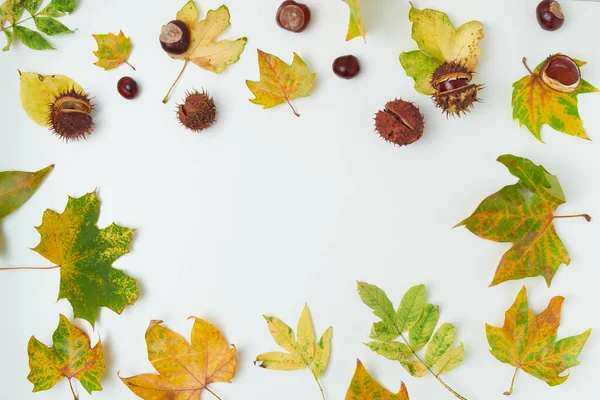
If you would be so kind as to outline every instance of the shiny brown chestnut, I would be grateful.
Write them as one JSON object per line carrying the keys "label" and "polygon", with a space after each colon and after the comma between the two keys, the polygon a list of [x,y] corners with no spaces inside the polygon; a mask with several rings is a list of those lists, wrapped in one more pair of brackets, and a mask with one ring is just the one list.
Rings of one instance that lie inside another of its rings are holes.
{"label": "shiny brown chestnut", "polygon": [[538,5],[536,9],[536,14],[539,25],[545,30],[550,31],[554,31],[559,29],[564,23],[565,17],[562,11],[560,4],[555,0],[542,0]]}
{"label": "shiny brown chestnut", "polygon": [[282,28],[289,31],[298,33],[304,31],[311,21],[311,12],[307,5],[291,0],[287,0],[282,3],[279,8],[276,15],[276,23]]}
{"label": "shiny brown chestnut", "polygon": [[162,28],[160,36],[160,42],[163,49],[165,52],[173,54],[182,54],[186,52],[190,44],[190,31],[187,25],[182,20],[173,20],[168,23]]}
{"label": "shiny brown chestnut", "polygon": [[581,80],[581,75],[579,67],[575,61],[566,55],[561,54],[557,54],[547,58],[540,70],[540,75],[543,82],[552,89],[560,92],[567,93],[573,92],[579,87]]}

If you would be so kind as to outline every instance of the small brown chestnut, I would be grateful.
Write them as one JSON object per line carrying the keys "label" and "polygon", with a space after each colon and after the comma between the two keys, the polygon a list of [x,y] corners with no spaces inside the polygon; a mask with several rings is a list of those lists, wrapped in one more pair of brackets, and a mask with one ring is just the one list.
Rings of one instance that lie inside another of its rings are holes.
{"label": "small brown chestnut", "polygon": [[557,54],[547,58],[540,70],[540,75],[543,82],[552,89],[560,92],[567,93],[573,92],[579,87],[581,80],[581,75],[579,67],[575,61],[566,55]]}
{"label": "small brown chestnut", "polygon": [[563,25],[565,18],[560,5],[556,0],[542,0],[538,5],[536,11],[537,19],[540,26],[545,30],[550,31],[554,31],[559,29]]}
{"label": "small brown chestnut", "polygon": [[307,5],[291,0],[287,0],[282,3],[279,8],[276,15],[276,23],[282,28],[286,30],[298,33],[304,31],[311,21],[311,12]]}
{"label": "small brown chestnut", "polygon": [[173,54],[182,54],[186,52],[190,43],[190,31],[187,25],[182,20],[173,20],[168,23],[162,28],[160,36],[160,42],[163,49],[165,52]]}
{"label": "small brown chestnut", "polygon": [[346,79],[351,79],[355,77],[359,74],[360,70],[360,64],[358,58],[352,55],[345,55],[347,56],[342,56],[335,59],[333,65],[332,64],[333,71],[337,76]]}

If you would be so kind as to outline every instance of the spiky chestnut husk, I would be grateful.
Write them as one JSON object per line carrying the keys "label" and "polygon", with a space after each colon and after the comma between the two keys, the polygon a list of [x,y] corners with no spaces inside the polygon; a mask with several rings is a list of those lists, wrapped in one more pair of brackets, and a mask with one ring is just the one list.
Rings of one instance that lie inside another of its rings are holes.
{"label": "spiky chestnut husk", "polygon": [[193,92],[188,92],[182,104],[177,105],[177,115],[178,119],[183,126],[195,132],[200,132],[210,127],[214,122],[216,118],[216,107],[213,98],[208,95],[205,91],[199,92],[194,90]]}
{"label": "spiky chestnut husk", "polygon": [[446,62],[439,66],[433,74],[431,80],[431,84],[434,89],[434,93],[432,97],[437,106],[443,110],[447,115],[460,116],[468,111],[472,107],[474,103],[479,101],[478,96],[478,92],[484,85],[470,83],[474,73],[468,70],[462,63],[451,61],[453,62]]}
{"label": "spiky chestnut husk", "polygon": [[422,137],[424,129],[424,117],[413,103],[397,99],[386,103],[384,110],[378,111],[375,118],[375,128],[382,138],[391,143],[401,146],[407,145],[415,142]]}
{"label": "spiky chestnut husk", "polygon": [[94,107],[91,103],[88,95],[72,89],[55,97],[55,101],[50,105],[48,123],[52,132],[68,141],[71,140],[77,140],[92,132],[95,126],[92,116],[90,114]]}

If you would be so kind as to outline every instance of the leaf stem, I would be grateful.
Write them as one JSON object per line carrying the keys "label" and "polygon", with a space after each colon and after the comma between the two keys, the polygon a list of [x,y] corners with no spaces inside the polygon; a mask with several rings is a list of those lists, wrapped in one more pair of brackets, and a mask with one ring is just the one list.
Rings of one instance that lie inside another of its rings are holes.
{"label": "leaf stem", "polygon": [[72,383],[71,378],[68,379],[68,380],[72,395],[73,395],[74,400],[78,400],[78,399],[75,393]]}
{"label": "leaf stem", "polygon": [[286,101],[291,108],[294,114],[298,117],[300,117],[300,115],[295,109],[287,97],[286,96]]}
{"label": "leaf stem", "polygon": [[456,397],[461,400],[468,400],[461,395],[452,388],[441,379],[439,375],[435,374],[429,366],[422,360],[414,349],[410,345],[409,341],[407,341],[402,333],[397,330],[399,333],[401,338],[411,351],[415,358],[424,365],[431,374],[435,377],[437,381],[441,384]]}
{"label": "leaf stem", "polygon": [[24,270],[48,270],[60,268],[60,266],[56,265],[57,266],[43,267],[36,267],[26,266],[10,267],[6,267],[0,268],[0,271]]}
{"label": "leaf stem", "polygon": [[505,394],[503,395],[510,396],[513,392],[515,381],[519,368],[518,365],[515,369],[512,379],[510,389],[502,394]]}
{"label": "leaf stem", "polygon": [[9,28],[13,28],[17,25],[19,25],[26,21],[30,20],[36,17],[38,15],[36,14],[15,23],[11,24],[12,25],[5,27],[1,27],[0,25],[0,31],[5,31],[5,29]]}
{"label": "leaf stem", "polygon": [[189,64],[189,60],[187,59],[186,59],[182,69],[176,79],[172,86],[170,88],[166,95],[162,101],[162,102],[166,104],[168,101],[172,91],[180,79],[182,75],[186,69],[188,64]]}
{"label": "leaf stem", "polygon": [[532,72],[532,71],[527,64],[527,62],[526,57],[523,57],[522,60],[522,62],[525,67],[532,76],[536,75]]}
{"label": "leaf stem", "polygon": [[321,393],[322,399],[325,400],[326,400],[326,398],[324,390],[319,380],[312,369],[311,368],[311,372],[318,386]]}
{"label": "leaf stem", "polygon": [[207,386],[203,388],[206,390],[216,398],[216,399],[221,400],[223,400],[220,397]]}
{"label": "leaf stem", "polygon": [[576,215],[557,216],[554,216],[554,219],[558,219],[577,218],[585,218],[587,222],[589,222],[593,219],[592,218],[590,215],[586,214],[578,214]]}
{"label": "leaf stem", "polygon": [[128,65],[135,71],[136,69],[134,66],[127,61],[124,62]]}

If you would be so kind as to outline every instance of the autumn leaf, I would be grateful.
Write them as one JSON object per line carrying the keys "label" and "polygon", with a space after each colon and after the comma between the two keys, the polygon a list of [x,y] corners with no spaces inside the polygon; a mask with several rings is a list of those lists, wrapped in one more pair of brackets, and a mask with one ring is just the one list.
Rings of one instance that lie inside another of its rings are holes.
{"label": "autumn leaf", "polygon": [[167,102],[174,87],[182,75],[187,66],[191,62],[206,70],[219,74],[223,72],[228,65],[236,63],[244,49],[248,39],[244,37],[234,40],[223,40],[215,42],[216,38],[230,25],[230,14],[228,9],[224,4],[216,10],[210,10],[207,14],[205,19],[198,21],[199,13],[194,0],[189,0],[178,13],[176,18],[183,21],[189,27],[191,40],[187,51],[182,54],[168,54],[174,59],[184,60],[184,65],[181,72],[165,97],[163,103]]}
{"label": "autumn leaf", "polygon": [[[51,36],[68,33],[75,32],[56,19],[74,11],[77,3],[76,0],[53,0],[43,9],[39,10],[43,0],[7,0],[0,5],[0,28],[4,33],[7,39],[7,43],[2,51],[8,51],[15,39],[19,40],[26,46],[35,50],[53,50],[53,47],[41,33]],[[32,18],[38,31],[19,25]],[[26,18],[25,11],[31,15]],[[4,25],[8,22],[7,26]]]}
{"label": "autumn leaf", "polygon": [[54,103],[57,97],[62,94],[66,93],[73,89],[79,93],[86,94],[80,85],[69,77],[62,75],[43,75],[36,73],[19,71],[20,79],[20,95],[22,106],[26,113],[33,121],[42,126],[47,127],[51,126],[49,115],[49,105]]}
{"label": "autumn leaf", "polygon": [[503,394],[508,395],[512,394],[517,373],[520,369],[552,386],[560,385],[567,380],[569,374],[560,375],[569,368],[579,365],[578,357],[591,333],[591,329],[579,335],[566,338],[556,341],[557,331],[560,324],[562,305],[565,299],[561,296],[553,297],[545,311],[537,315],[529,309],[526,289],[524,285],[514,303],[506,312],[504,326],[500,328],[486,324],[486,332],[492,355],[501,362],[512,365],[515,369],[510,389]]}
{"label": "autumn leaf", "polygon": [[403,382],[401,385],[400,391],[396,394],[391,393],[372,378],[360,360],[357,360],[357,367],[349,388],[346,395],[345,400],[409,400],[408,392]]}
{"label": "autumn leaf", "polygon": [[[390,360],[398,361],[411,376],[422,377],[430,373],[448,390],[458,398],[464,400],[464,398],[445,383],[439,376],[456,368],[464,358],[464,348],[462,343],[454,347],[456,328],[451,323],[444,323],[435,331],[439,318],[439,308],[435,305],[426,303],[426,290],[424,284],[411,287],[402,298],[399,306],[396,310],[391,301],[383,290],[374,285],[358,281],[358,292],[363,303],[369,307],[380,320],[373,324],[369,337],[375,341],[365,344],[374,352]],[[417,354],[425,347],[424,357]]]}
{"label": "autumn leaf", "polygon": [[296,337],[292,328],[276,317],[264,316],[271,334],[276,343],[287,352],[270,352],[259,355],[254,364],[264,369],[291,371],[309,368],[320,389],[321,395],[325,400],[325,395],[319,380],[323,375],[328,365],[331,351],[331,341],[333,328],[329,327],[323,334],[319,342],[315,343],[315,333],[309,309],[305,305],[298,324]]}
{"label": "autumn leaf", "polygon": [[543,276],[549,286],[560,265],[571,263],[567,249],[557,234],[554,225],[554,219],[561,218],[583,217],[588,221],[592,219],[586,214],[567,216],[554,216],[555,210],[567,201],[557,177],[549,173],[544,167],[536,165],[527,159],[511,155],[499,156],[498,161],[506,166],[511,174],[520,179],[517,183],[503,188],[485,199],[470,217],[461,222],[456,226],[464,226],[477,236],[498,242],[513,242],[513,247],[505,253],[497,269],[491,286],[510,280],[520,279],[528,277]]}
{"label": "autumn leaf", "polygon": [[117,36],[111,33],[105,34],[92,34],[98,45],[98,50],[93,52],[98,58],[98,61],[93,64],[108,70],[115,68],[124,63],[125,63],[135,70],[135,67],[128,62],[128,59],[132,50],[133,46],[131,39],[125,36],[121,30]]}
{"label": "autumn leaf", "polygon": [[82,318],[94,325],[99,313],[99,307],[106,307],[120,314],[126,306],[134,303],[140,294],[135,280],[120,270],[110,267],[112,263],[123,255],[128,253],[134,230],[113,224],[101,230],[96,226],[100,213],[100,202],[95,192],[76,198],[69,198],[65,211],[61,214],[47,209],[43,216],[42,223],[37,229],[41,236],[40,242],[33,250],[49,260],[61,269],[59,299],[65,298],[72,304],[75,318]]}
{"label": "autumn leaf", "polygon": [[191,345],[180,335],[162,326],[162,321],[155,320],[151,321],[145,336],[148,353],[148,359],[159,374],[144,374],[121,379],[129,388],[133,392],[142,399],[151,400],[198,400],[203,389],[219,398],[209,387],[212,383],[221,382],[231,383],[237,368],[236,348],[228,344],[219,330],[208,322],[198,318],[190,317],[194,319],[191,335]]}
{"label": "autumn leaf", "polygon": [[436,69],[446,61],[454,61],[463,65],[470,71],[474,71],[478,63],[478,59],[482,52],[479,46],[479,42],[483,37],[483,25],[477,21],[470,21],[456,29],[446,14],[437,10],[429,9],[420,10],[411,6],[409,18],[412,23],[412,37],[417,43],[420,50],[407,52],[403,52],[400,56],[400,61],[407,74],[415,80],[415,89],[422,94],[431,95],[434,91],[431,82],[432,75]]}
{"label": "autumn leaf", "polygon": [[360,12],[359,0],[344,0],[348,6],[350,11],[350,18],[347,36],[346,41],[351,40],[361,35],[366,41],[366,33]]}
{"label": "autumn leaf", "polygon": [[[536,138],[542,142],[541,129],[544,124],[549,124],[554,130],[585,139],[589,139],[582,124],[578,109],[578,94],[598,92],[596,88],[582,79],[576,90],[566,93],[560,92],[552,89],[543,82],[540,76],[540,70],[544,62],[540,63],[534,71],[529,70],[523,58],[523,62],[530,73],[513,84],[512,104],[513,108],[513,119],[518,120],[520,126],[525,126]],[[587,63],[583,61],[574,60],[580,67]]]}
{"label": "autumn leaf", "polygon": [[253,81],[247,80],[246,84],[255,96],[255,98],[250,100],[254,104],[262,105],[265,109],[287,102],[296,116],[300,116],[293,107],[290,101],[296,98],[309,96],[314,87],[314,83],[316,78],[316,73],[311,73],[307,66],[300,56],[294,53],[294,60],[290,66],[277,57],[268,53],[264,52],[258,49],[258,58],[260,74],[260,81]]}
{"label": "autumn leaf", "polygon": [[77,379],[88,393],[102,390],[100,380],[104,372],[103,350],[100,340],[92,349],[90,340],[84,331],[72,324],[64,315],[60,315],[59,325],[52,336],[54,347],[48,347],[32,336],[28,344],[28,350],[30,372],[27,378],[34,385],[33,392],[49,390],[64,377],[68,379],[73,397],[77,399],[72,382],[73,378]]}

